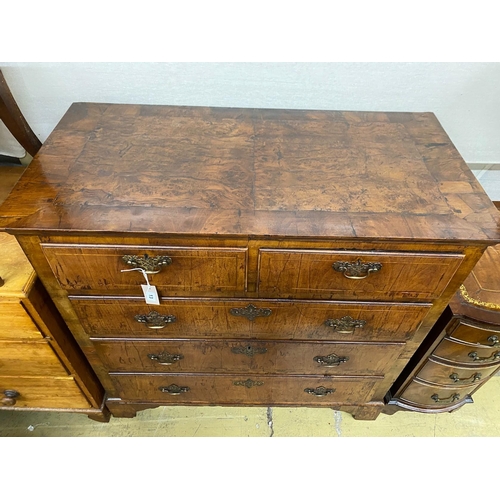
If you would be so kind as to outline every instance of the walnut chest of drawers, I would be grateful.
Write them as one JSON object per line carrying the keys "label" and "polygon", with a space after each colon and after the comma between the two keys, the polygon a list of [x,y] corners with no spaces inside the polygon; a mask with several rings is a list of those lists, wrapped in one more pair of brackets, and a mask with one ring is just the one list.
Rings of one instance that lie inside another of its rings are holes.
{"label": "walnut chest of drawers", "polygon": [[[383,408],[385,396],[486,247],[499,241],[498,214],[432,113],[374,113],[321,111],[240,109],[74,103],[56,127],[0,211],[1,226],[16,236],[106,389],[108,407],[115,416],[134,416],[137,410],[163,405],[212,405],[323,406],[345,411],[361,419],[374,419]],[[146,304],[142,290],[146,277],[159,295],[159,304]]]}

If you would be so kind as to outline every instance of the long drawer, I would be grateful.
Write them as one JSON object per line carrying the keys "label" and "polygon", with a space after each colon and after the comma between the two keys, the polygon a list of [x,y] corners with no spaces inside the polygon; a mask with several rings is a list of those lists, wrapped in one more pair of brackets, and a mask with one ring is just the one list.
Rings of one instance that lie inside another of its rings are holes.
{"label": "long drawer", "polygon": [[21,303],[17,302],[5,302],[0,304],[0,339],[4,340],[8,339],[15,340],[38,340],[43,338],[43,337],[38,328],[29,316]]}
{"label": "long drawer", "polygon": [[494,347],[480,347],[476,345],[458,341],[448,338],[444,338],[435,350],[433,354],[436,357],[468,365],[481,366],[495,364],[500,364],[500,346]]}
{"label": "long drawer", "polygon": [[21,377],[17,376],[13,377],[6,377],[0,376],[0,396],[4,396],[5,391],[14,391],[19,394],[11,399],[9,406],[16,408],[52,408],[56,409],[67,408],[91,408],[91,406],[72,377]]}
{"label": "long drawer", "polygon": [[35,376],[39,375],[54,376],[67,376],[67,372],[46,340],[28,342],[20,341],[0,341],[0,376]]}
{"label": "long drawer", "polygon": [[470,367],[454,366],[435,359],[429,358],[424,366],[418,373],[418,378],[433,383],[448,385],[459,387],[463,385],[469,385],[482,382],[500,367],[496,366],[482,367]]}
{"label": "long drawer", "polygon": [[427,407],[447,407],[454,404],[457,404],[465,399],[470,397],[470,393],[476,388],[477,384],[468,386],[456,387],[444,387],[425,383],[414,379],[401,395],[401,399]]}
{"label": "long drawer", "polygon": [[179,340],[175,341],[123,340],[100,340],[93,342],[97,353],[110,371],[165,372],[248,373],[259,373],[323,375],[383,375],[400,353],[405,344],[379,344],[307,342],[285,342],[199,341]]}
{"label": "long drawer", "polygon": [[240,338],[363,341],[403,341],[412,336],[429,310],[429,304],[360,303],[315,301],[218,300],[164,299],[159,306],[146,305],[143,298],[110,298],[80,297],[72,296],[70,301],[90,337],[199,338]]}
{"label": "long drawer", "polygon": [[462,319],[454,330],[449,333],[450,337],[457,340],[479,345],[478,347],[500,347],[500,326],[488,325],[484,323],[480,324],[476,324],[473,322]]}
{"label": "long drawer", "polygon": [[458,254],[435,254],[423,253],[347,251],[272,249],[261,249],[259,253],[259,292],[262,296],[288,298],[333,298],[368,300],[405,300],[428,301],[439,297],[454,275],[465,256]]}
{"label": "long drawer", "polygon": [[54,274],[63,289],[70,290],[103,292],[121,290],[133,290],[137,293],[141,293],[140,284],[146,284],[142,272],[128,270],[141,268],[148,272],[150,283],[158,287],[159,292],[170,296],[208,293],[227,294],[246,291],[246,270],[247,248],[191,247],[141,246],[66,245],[46,243],[41,246]]}
{"label": "long drawer", "polygon": [[177,404],[187,403],[198,404],[255,404],[266,405],[279,404],[326,406],[362,403],[369,401],[373,388],[379,380],[375,378],[299,377],[225,375],[135,374],[112,374],[111,378],[121,398],[129,401]]}

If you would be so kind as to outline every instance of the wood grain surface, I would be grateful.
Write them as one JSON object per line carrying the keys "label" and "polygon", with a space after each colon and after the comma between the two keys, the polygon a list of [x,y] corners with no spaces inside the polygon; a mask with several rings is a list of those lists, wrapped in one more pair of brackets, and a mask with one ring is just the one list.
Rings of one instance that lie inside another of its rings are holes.
{"label": "wood grain surface", "polygon": [[48,229],[57,232],[75,231],[229,235],[240,234],[303,237],[323,236],[406,239],[459,240],[500,240],[498,225],[499,214],[432,113],[357,113],[326,111],[219,108],[74,103],[49,137],[1,210],[2,225],[12,232]]}

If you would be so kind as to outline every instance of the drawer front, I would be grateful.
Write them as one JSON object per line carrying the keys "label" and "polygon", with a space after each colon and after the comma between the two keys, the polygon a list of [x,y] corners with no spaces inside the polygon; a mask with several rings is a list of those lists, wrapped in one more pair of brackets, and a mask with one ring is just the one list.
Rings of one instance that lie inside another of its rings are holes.
{"label": "drawer front", "polygon": [[203,338],[272,338],[281,339],[359,341],[404,341],[412,336],[429,310],[429,305],[348,303],[293,301],[236,300],[224,301],[208,299],[204,300],[164,299],[159,306],[146,305],[143,299],[136,298],[120,299],[71,297],[73,306],[88,334],[92,337]]}
{"label": "drawer front", "polygon": [[60,409],[64,408],[73,409],[84,409],[91,408],[91,406],[80,390],[76,383],[72,377],[56,377],[52,378],[38,377],[8,377],[0,376],[0,398],[5,398],[5,391],[16,391],[19,395],[14,398],[9,398],[11,404],[0,403],[0,408],[49,408]]}
{"label": "drawer front", "polygon": [[[128,290],[135,294],[141,294],[140,284],[146,284],[142,273],[138,271],[122,272],[126,270],[141,268],[152,272],[148,276],[151,284],[157,286],[160,294],[175,296],[178,295],[208,293],[227,293],[244,292],[246,288],[246,270],[247,248],[219,248],[106,246],[42,244],[43,251],[60,285],[67,290],[105,291]],[[131,265],[125,262],[132,261]]]}
{"label": "drawer front", "polygon": [[147,375],[113,374],[111,377],[120,397],[125,400],[178,404],[186,403],[199,404],[257,404],[262,405],[283,404],[321,406],[329,406],[337,404],[353,404],[367,402],[378,379],[368,378],[304,377],[275,377],[256,375],[233,375],[229,376],[219,375],[169,375],[161,374]]}
{"label": "drawer front", "polygon": [[455,362],[473,366],[479,366],[495,364],[496,365],[500,364],[500,347],[479,347],[476,345],[459,342],[445,337],[441,342],[432,355]]}
{"label": "drawer front", "polygon": [[438,298],[448,284],[463,260],[463,254],[420,254],[396,252],[355,252],[266,249],[259,252],[259,293],[264,296],[275,297],[296,297],[383,300],[411,300],[428,301]]}
{"label": "drawer front", "polygon": [[5,340],[9,339],[14,340],[26,340],[31,339],[36,340],[43,339],[42,335],[24,308],[21,303],[2,303],[0,306],[0,340]]}
{"label": "drawer front", "polygon": [[480,347],[498,347],[500,350],[500,327],[496,327],[492,325],[467,323],[461,321],[458,325],[449,335],[452,338],[473,344],[477,344]]}
{"label": "drawer front", "polygon": [[437,360],[429,359],[422,369],[418,373],[418,378],[428,382],[447,385],[451,385],[458,387],[465,385],[478,384],[482,382],[499,368],[495,366],[491,367],[472,368],[457,367],[441,363]]}
{"label": "drawer front", "polygon": [[413,380],[409,386],[405,390],[401,396],[401,399],[427,407],[445,407],[457,404],[469,396],[471,392],[475,389],[476,385],[457,387],[444,387],[428,385],[417,380]]}
{"label": "drawer front", "polygon": [[46,341],[27,342],[0,341],[0,376],[38,376],[42,375],[49,376],[66,376],[67,372],[50,346]]}
{"label": "drawer front", "polygon": [[244,373],[304,374],[309,375],[321,374],[342,375],[383,375],[402,350],[405,344],[375,344],[296,342],[189,341],[94,341],[96,351],[110,371],[167,372]]}

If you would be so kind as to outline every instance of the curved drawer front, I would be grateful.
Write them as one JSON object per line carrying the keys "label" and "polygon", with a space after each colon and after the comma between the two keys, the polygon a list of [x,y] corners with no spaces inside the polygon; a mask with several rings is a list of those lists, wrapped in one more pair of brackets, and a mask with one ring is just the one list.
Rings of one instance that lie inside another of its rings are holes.
{"label": "curved drawer front", "polygon": [[444,338],[434,352],[433,355],[447,360],[472,366],[479,366],[495,364],[496,365],[500,364],[500,347],[478,347],[477,345],[460,342],[448,338]]}
{"label": "curved drawer front", "polygon": [[463,385],[480,384],[499,368],[497,366],[476,368],[475,367],[467,368],[454,366],[442,363],[437,360],[430,358],[424,366],[418,373],[418,378],[428,382],[458,387]]}
{"label": "curved drawer front", "polygon": [[470,323],[461,320],[457,327],[448,334],[451,338],[477,345],[479,347],[498,347],[500,350],[500,327],[492,325],[488,327],[485,323],[479,324]]}
{"label": "curved drawer front", "polygon": [[160,293],[174,296],[187,294],[244,292],[246,287],[246,268],[247,248],[192,247],[125,246],[72,245],[42,244],[43,251],[60,285],[66,290],[91,291],[102,291],[127,290],[137,294],[141,293],[140,285],[146,283],[142,273],[138,271],[121,272],[140,267],[151,272],[148,277],[151,284],[157,286]]}
{"label": "curved drawer front", "polygon": [[178,341],[110,341],[94,341],[96,351],[110,371],[159,372],[254,373],[262,374],[266,373],[308,375],[320,374],[343,375],[382,375],[400,353],[405,344],[374,344],[294,342],[190,341]]}
{"label": "curved drawer front", "polygon": [[455,405],[469,397],[471,392],[475,389],[476,385],[457,387],[448,387],[432,386],[414,379],[409,386],[405,390],[401,396],[401,399],[426,407],[446,407]]}
{"label": "curved drawer front", "polygon": [[0,376],[66,376],[67,373],[47,341],[36,341],[30,342],[16,341],[0,341]]}
{"label": "curved drawer front", "polygon": [[159,306],[146,305],[143,298],[94,298],[70,297],[74,308],[88,334],[93,337],[201,338],[240,338],[315,339],[349,341],[393,341],[404,340],[412,336],[429,310],[429,305],[356,303],[340,303],[312,301],[218,300],[164,299]]}
{"label": "curved drawer front", "polygon": [[18,395],[14,398],[12,398],[11,403],[8,407],[17,408],[52,408],[56,409],[71,408],[80,409],[91,408],[90,404],[82,394],[73,377],[54,377],[50,378],[44,377],[6,377],[0,376],[0,400],[4,395],[4,391],[15,391]]}
{"label": "curved drawer front", "polygon": [[411,300],[428,301],[437,298],[448,284],[463,260],[463,254],[423,254],[396,252],[370,252],[262,249],[259,254],[259,291],[262,296],[277,297],[294,297],[358,299],[375,300]]}
{"label": "curved drawer front", "polygon": [[197,404],[242,404],[275,405],[298,404],[306,406],[325,406],[362,403],[369,401],[371,392],[379,379],[367,378],[305,377],[287,377],[251,375],[174,375],[156,374],[146,375],[112,374],[111,378],[121,398],[126,400],[178,404],[188,403]]}

